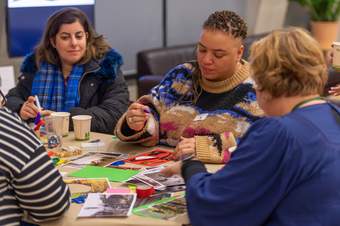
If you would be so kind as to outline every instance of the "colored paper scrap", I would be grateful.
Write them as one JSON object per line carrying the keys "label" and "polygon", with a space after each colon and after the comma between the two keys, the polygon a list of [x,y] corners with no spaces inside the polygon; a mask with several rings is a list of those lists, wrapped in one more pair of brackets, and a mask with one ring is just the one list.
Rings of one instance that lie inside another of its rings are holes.
{"label": "colored paper scrap", "polygon": [[109,181],[118,182],[124,182],[128,180],[133,176],[141,172],[138,170],[126,170],[111,168],[104,167],[90,166],[85,166],[85,167],[77,171],[71,173],[68,175],[73,177],[88,178],[108,178]]}

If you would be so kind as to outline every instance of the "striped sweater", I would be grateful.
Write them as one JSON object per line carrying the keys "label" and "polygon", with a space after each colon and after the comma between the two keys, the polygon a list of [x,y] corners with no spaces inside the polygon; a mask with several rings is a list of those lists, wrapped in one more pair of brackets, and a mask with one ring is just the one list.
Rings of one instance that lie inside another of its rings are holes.
{"label": "striped sweater", "polygon": [[229,148],[236,145],[234,137],[237,139],[243,135],[249,127],[262,113],[256,101],[256,96],[252,81],[249,77],[249,66],[247,62],[242,61],[238,70],[229,79],[219,82],[212,82],[200,77],[199,82],[198,98],[195,100],[193,76],[195,64],[185,64],[179,65],[168,72],[162,82],[157,86],[153,88],[151,94],[140,98],[137,102],[149,106],[152,112],[143,130],[138,132],[135,132],[128,128],[124,114],[117,124],[115,132],[118,138],[125,142],[141,143],[147,146],[151,146],[159,144],[163,144],[171,146],[176,146],[181,137],[195,137],[196,147],[196,155],[201,161],[213,163],[220,163],[225,162],[229,159],[231,150]]}
{"label": "striped sweater", "polygon": [[60,174],[46,153],[45,149],[29,127],[22,121],[17,114],[11,112],[5,108],[1,108],[0,111],[0,225],[19,225],[25,211],[29,218],[35,221],[53,220],[61,216],[68,208],[70,203],[69,200],[70,195],[68,187],[64,183]]}

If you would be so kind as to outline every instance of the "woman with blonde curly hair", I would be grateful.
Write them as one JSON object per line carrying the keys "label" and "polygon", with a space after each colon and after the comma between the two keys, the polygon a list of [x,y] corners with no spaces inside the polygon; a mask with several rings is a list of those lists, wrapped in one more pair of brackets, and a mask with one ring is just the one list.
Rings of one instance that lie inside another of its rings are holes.
{"label": "woman with blonde curly hair", "polygon": [[314,225],[335,226],[340,224],[340,194],[339,190],[340,184],[340,109],[324,100],[320,96],[326,81],[326,66],[322,52],[317,42],[305,31],[299,28],[289,28],[275,31],[253,45],[251,49],[251,67],[256,85],[257,99],[267,117],[256,121],[241,140],[229,163],[215,174],[208,173],[201,161],[193,160],[179,162],[164,170],[164,174],[182,173],[187,185],[186,196],[189,214],[192,225],[245,225],[250,226],[279,225],[283,226]]}

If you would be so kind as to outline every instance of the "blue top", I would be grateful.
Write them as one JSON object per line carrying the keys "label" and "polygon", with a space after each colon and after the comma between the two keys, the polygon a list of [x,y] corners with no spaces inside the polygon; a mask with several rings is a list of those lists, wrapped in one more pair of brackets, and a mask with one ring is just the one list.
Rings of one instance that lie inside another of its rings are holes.
{"label": "blue top", "polygon": [[229,163],[215,174],[200,172],[192,176],[187,182],[187,197],[189,216],[194,226],[202,225],[253,226],[322,226],[340,226],[340,125],[335,118],[340,116],[329,104],[321,104],[298,109],[282,117],[276,117],[260,119],[252,125],[240,142]]}

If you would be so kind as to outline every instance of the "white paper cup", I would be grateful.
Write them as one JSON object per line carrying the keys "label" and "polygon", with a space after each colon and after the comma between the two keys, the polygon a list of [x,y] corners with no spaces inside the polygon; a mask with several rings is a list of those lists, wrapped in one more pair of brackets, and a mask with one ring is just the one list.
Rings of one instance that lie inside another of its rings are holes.
{"label": "white paper cup", "polygon": [[92,116],[88,115],[78,115],[72,117],[73,122],[75,139],[78,140],[89,140],[90,138],[90,134],[91,122]]}
{"label": "white paper cup", "polygon": [[333,56],[332,63],[332,67],[335,69],[340,70],[340,42],[333,42],[332,49]]}
{"label": "white paper cup", "polygon": [[44,117],[45,124],[45,128],[47,139],[47,143],[49,148],[53,148],[58,147],[62,145],[62,129],[61,125],[60,127],[62,118],[59,117],[59,118],[51,116],[48,116]]}
{"label": "white paper cup", "polygon": [[54,119],[55,117],[57,121],[61,123],[61,125],[57,125],[62,127],[62,135],[63,137],[68,136],[69,130],[69,121],[70,113],[68,112],[54,112],[50,114]]}

